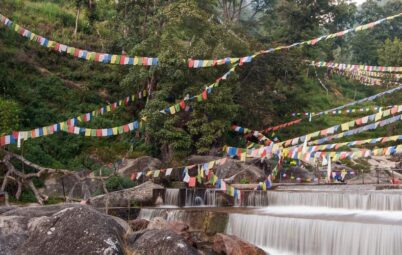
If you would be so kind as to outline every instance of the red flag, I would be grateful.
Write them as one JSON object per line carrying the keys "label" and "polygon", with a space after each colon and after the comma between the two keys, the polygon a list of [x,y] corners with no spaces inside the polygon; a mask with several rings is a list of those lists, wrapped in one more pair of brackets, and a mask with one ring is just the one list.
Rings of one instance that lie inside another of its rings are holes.
{"label": "red flag", "polygon": [[121,55],[120,62],[121,65],[124,65],[126,56],[125,55]]}
{"label": "red flag", "polygon": [[124,125],[123,128],[124,132],[129,132],[129,129],[128,124]]}
{"label": "red flag", "polygon": [[5,136],[1,136],[0,139],[0,145],[3,146],[5,145]]}
{"label": "red flag", "polygon": [[148,58],[146,57],[142,57],[142,65],[148,65]]}
{"label": "red flag", "polygon": [[186,107],[184,100],[181,100],[179,104],[180,104],[181,109],[185,109],[185,105]]}
{"label": "red flag", "polygon": [[188,66],[189,68],[193,68],[194,64],[194,60],[193,59],[189,59],[188,62]]}
{"label": "red flag", "polygon": [[79,53],[80,49],[75,49],[74,54],[75,57],[78,57],[79,55]]}
{"label": "red flag", "polygon": [[135,172],[133,173],[132,173],[130,178],[132,182],[133,181],[134,181],[137,175],[137,173]]}
{"label": "red flag", "polygon": [[95,61],[99,62],[100,60],[100,55],[101,54],[97,53],[95,55]]}
{"label": "red flag", "polygon": [[189,183],[189,187],[195,187],[196,185],[196,177],[190,177]]}
{"label": "red flag", "polygon": [[205,100],[207,99],[207,92],[205,89],[202,93],[202,99]]}
{"label": "red flag", "polygon": [[102,129],[96,129],[96,136],[98,137],[102,137]]}

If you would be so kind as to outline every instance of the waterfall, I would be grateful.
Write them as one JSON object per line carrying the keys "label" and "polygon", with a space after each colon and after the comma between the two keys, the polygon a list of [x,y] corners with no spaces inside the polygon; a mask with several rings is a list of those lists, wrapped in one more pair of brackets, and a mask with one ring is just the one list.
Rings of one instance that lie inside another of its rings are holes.
{"label": "waterfall", "polygon": [[268,206],[269,201],[268,196],[268,191],[254,190],[252,191],[246,191],[244,192],[244,196],[242,199],[243,203],[242,206],[248,206],[259,207]]}
{"label": "waterfall", "polygon": [[164,205],[180,206],[180,189],[166,189],[165,192],[164,201]]}
{"label": "waterfall", "polygon": [[205,205],[212,207],[218,206],[217,203],[216,194],[216,190],[214,189],[208,189],[205,191],[204,198]]}
{"label": "waterfall", "polygon": [[394,191],[379,191],[363,192],[359,191],[343,192],[311,192],[307,191],[289,192],[271,191],[267,193],[268,199],[270,205],[290,205],[313,206],[336,208],[358,209],[371,210],[402,210],[402,193],[399,191],[392,190]]}
{"label": "waterfall", "polygon": [[165,210],[149,208],[141,208],[140,212],[137,218],[139,219],[143,219],[150,220],[156,217],[159,217],[166,218],[166,214],[167,214]]}
{"label": "waterfall", "polygon": [[225,233],[234,235],[261,247],[271,254],[362,254],[366,255],[375,254],[401,254],[402,248],[402,212],[365,211],[324,208],[314,208],[311,213],[309,207],[287,207],[273,208],[259,212],[268,215],[255,215],[234,213],[229,215],[229,221]]}
{"label": "waterfall", "polygon": [[217,206],[217,193],[215,189],[186,189],[186,195],[185,206],[189,207],[204,206],[214,207]]}

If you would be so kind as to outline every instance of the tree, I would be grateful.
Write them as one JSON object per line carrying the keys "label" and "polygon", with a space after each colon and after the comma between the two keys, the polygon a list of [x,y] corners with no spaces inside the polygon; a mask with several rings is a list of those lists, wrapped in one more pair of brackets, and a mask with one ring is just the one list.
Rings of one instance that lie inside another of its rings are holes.
{"label": "tree", "polygon": [[385,66],[401,66],[402,62],[402,41],[397,38],[396,38],[392,41],[389,39],[386,40],[382,46],[378,51],[379,64]]}
{"label": "tree", "polygon": [[17,130],[19,126],[20,120],[20,111],[21,111],[19,106],[15,101],[3,99],[4,98],[0,98],[0,135],[7,134],[14,130]]}

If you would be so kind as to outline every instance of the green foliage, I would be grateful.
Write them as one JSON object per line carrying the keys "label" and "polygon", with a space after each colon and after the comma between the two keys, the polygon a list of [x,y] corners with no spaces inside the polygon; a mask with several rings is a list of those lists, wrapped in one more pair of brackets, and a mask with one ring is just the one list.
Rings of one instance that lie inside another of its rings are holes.
{"label": "green foliage", "polygon": [[106,186],[109,192],[123,189],[130,188],[135,186],[135,182],[131,181],[128,177],[120,176],[113,176],[106,181]]}
{"label": "green foliage", "polygon": [[386,40],[383,45],[378,51],[379,60],[379,64],[385,66],[401,66],[402,64],[402,41],[397,38],[396,38],[392,41],[389,39]]}
{"label": "green foliage", "polygon": [[4,99],[0,97],[0,135],[2,134],[6,134],[12,131],[13,130],[17,130],[19,126],[20,117],[21,111],[19,106],[15,101],[9,100]]}

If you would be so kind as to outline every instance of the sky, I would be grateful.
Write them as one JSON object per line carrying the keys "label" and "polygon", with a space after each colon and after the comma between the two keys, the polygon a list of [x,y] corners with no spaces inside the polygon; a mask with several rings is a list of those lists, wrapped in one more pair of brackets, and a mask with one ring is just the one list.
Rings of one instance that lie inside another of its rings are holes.
{"label": "sky", "polygon": [[358,3],[356,4],[361,4],[367,0],[353,0],[353,2]]}

